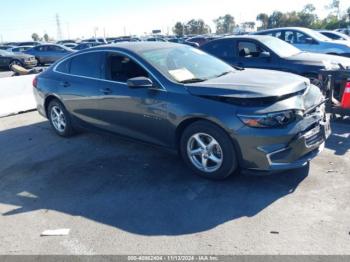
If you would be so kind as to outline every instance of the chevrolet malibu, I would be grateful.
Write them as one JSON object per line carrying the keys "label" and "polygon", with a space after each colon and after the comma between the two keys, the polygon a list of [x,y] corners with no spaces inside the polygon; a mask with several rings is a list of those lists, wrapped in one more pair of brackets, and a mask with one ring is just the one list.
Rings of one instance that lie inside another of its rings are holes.
{"label": "chevrolet malibu", "polygon": [[173,43],[161,42],[135,42],[97,47],[72,54],[57,62],[34,79],[34,92],[39,113],[48,118],[53,129],[59,136],[66,137],[72,136],[77,130],[86,129],[102,130],[165,147],[180,153],[184,160],[194,172],[204,177],[214,179],[223,179],[241,168],[256,171],[277,171],[303,167],[322,150],[324,143],[330,132],[328,119],[325,113],[324,98],[319,89],[306,78],[288,73],[256,69],[238,70],[216,58],[192,47]]}

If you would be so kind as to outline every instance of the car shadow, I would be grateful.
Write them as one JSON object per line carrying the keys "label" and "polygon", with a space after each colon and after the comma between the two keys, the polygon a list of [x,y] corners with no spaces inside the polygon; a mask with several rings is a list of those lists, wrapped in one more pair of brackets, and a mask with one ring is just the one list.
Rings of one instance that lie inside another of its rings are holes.
{"label": "car shadow", "polygon": [[180,235],[201,232],[242,217],[253,217],[281,198],[293,193],[301,182],[307,177],[309,170],[308,166],[301,169],[263,177],[238,175],[224,181],[214,182],[194,176],[177,156],[146,145],[134,143],[109,135],[82,134],[69,139],[60,138],[51,131],[47,122],[40,123],[7,130],[0,132],[0,143],[2,147],[0,154],[0,202],[10,208],[0,215],[5,216],[13,216],[38,210],[55,211],[74,216],[79,216],[136,234],[152,236],[157,235]]}
{"label": "car shadow", "polygon": [[332,124],[332,133],[326,143],[326,147],[334,152],[335,155],[345,155],[350,149],[350,118],[344,118],[346,119],[341,119],[333,121]]}

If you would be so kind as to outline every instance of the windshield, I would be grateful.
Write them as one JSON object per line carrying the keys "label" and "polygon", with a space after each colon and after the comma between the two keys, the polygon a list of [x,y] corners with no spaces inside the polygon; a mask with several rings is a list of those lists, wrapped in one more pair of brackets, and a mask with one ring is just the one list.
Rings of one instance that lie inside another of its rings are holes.
{"label": "windshield", "polygon": [[187,46],[175,47],[144,51],[140,55],[148,62],[169,78],[177,82],[182,83],[198,82],[221,76],[235,70],[231,66],[212,56],[207,54],[200,50]]}
{"label": "windshield", "polygon": [[308,29],[304,29],[304,32],[310,36],[311,37],[317,40],[322,41],[331,41],[331,39],[318,32],[314,30]]}
{"label": "windshield", "polygon": [[282,57],[289,57],[297,54],[301,52],[301,50],[286,42],[279,39],[275,37],[263,37],[265,38],[261,38],[260,40],[264,45],[268,47],[279,56]]}

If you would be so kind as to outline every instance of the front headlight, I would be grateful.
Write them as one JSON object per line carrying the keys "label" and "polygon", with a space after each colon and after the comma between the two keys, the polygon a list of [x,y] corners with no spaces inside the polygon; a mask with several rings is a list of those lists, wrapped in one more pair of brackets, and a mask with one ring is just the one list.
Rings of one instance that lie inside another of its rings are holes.
{"label": "front headlight", "polygon": [[242,122],[246,125],[250,127],[259,128],[276,128],[285,126],[292,122],[296,120],[296,115],[294,111],[292,110],[287,110],[285,111],[277,112],[265,114],[249,115],[238,114],[238,116]]}

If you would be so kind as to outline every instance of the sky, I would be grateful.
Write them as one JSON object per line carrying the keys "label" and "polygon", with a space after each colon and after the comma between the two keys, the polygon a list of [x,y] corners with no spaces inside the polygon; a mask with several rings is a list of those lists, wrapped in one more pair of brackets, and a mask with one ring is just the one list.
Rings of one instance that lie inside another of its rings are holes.
{"label": "sky", "polygon": [[[229,0],[45,0],[26,0],[24,1],[2,1],[0,8],[0,41],[22,41],[31,40],[32,33],[36,32],[41,36],[46,33],[51,37],[58,39],[56,14],[58,14],[63,38],[88,38],[93,36],[95,32],[99,36],[115,36],[127,34],[143,35],[150,32],[154,29],[160,29],[164,33],[171,33],[172,28],[177,21],[186,22],[191,19],[203,19],[214,31],[215,27],[212,20],[228,13],[235,17],[236,22],[255,21],[257,14],[262,12],[270,14],[275,10],[286,12],[294,10],[300,10],[308,3],[314,4],[317,14],[322,18],[326,16],[327,12],[325,8],[330,2],[330,0]],[[350,0],[340,0],[342,12],[350,6]]]}

